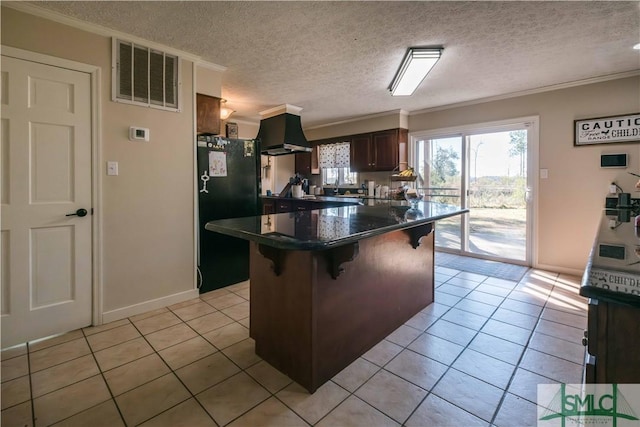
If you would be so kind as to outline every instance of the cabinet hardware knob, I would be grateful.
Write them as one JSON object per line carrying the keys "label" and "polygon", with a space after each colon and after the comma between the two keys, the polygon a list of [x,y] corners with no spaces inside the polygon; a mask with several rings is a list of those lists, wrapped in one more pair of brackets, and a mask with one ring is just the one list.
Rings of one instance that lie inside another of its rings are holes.
{"label": "cabinet hardware knob", "polygon": [[582,344],[583,346],[587,346],[588,344],[588,340],[585,336],[585,338],[582,338]]}

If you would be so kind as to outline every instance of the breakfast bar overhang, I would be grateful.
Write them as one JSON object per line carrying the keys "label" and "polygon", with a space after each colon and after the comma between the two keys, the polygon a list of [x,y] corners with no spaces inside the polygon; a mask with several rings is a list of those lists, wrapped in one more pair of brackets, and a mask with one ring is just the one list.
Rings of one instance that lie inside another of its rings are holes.
{"label": "breakfast bar overhang", "polygon": [[422,201],[413,208],[405,202],[377,201],[370,206],[351,206],[212,221],[206,224],[205,229],[250,241],[250,335],[255,341],[256,354],[304,387],[311,393],[428,305],[434,301],[434,221],[468,212],[458,207]]}

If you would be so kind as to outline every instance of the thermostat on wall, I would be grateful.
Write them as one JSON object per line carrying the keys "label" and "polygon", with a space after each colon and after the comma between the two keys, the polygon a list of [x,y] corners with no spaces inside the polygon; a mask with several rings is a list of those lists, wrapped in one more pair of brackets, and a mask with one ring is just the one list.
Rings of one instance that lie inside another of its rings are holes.
{"label": "thermostat on wall", "polygon": [[132,127],[134,126],[130,127],[129,138],[132,141],[149,141],[149,133],[150,133],[148,128],[146,128]]}
{"label": "thermostat on wall", "polygon": [[605,154],[601,155],[601,167],[606,168],[627,168],[627,157],[628,157],[626,153],[621,153],[619,154]]}

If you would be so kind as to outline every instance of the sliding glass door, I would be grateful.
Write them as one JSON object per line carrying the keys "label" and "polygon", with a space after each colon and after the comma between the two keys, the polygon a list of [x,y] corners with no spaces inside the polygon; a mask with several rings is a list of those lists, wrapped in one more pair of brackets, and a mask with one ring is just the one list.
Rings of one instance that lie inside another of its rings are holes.
{"label": "sliding glass door", "polygon": [[470,153],[469,163],[470,173],[468,192],[468,206],[470,210],[468,217],[468,252],[476,254],[519,261],[527,261],[527,190],[526,167],[527,145],[527,129],[517,129],[512,131],[505,131],[480,134],[472,134],[467,136]]}
{"label": "sliding glass door", "polygon": [[[418,176],[416,185],[423,190],[426,200],[459,206],[463,206],[462,194],[463,172],[463,137],[456,135],[416,141],[416,157],[415,168]],[[462,248],[462,216],[456,216],[438,222],[436,237],[436,246],[455,250]]]}
{"label": "sliding glass door", "polygon": [[442,250],[461,253],[483,258],[531,265],[532,184],[533,180],[530,167],[532,150],[531,133],[533,127],[531,121],[487,126],[468,127],[457,132],[424,134],[413,136],[413,162],[418,173],[418,186],[423,188],[428,200],[456,205],[469,209],[469,214],[438,222],[436,229],[436,246]]}

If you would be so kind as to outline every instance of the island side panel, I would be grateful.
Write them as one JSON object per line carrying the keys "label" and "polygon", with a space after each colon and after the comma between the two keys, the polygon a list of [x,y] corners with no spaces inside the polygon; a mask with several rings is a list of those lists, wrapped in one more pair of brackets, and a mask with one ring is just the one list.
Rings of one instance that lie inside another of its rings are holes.
{"label": "island side panel", "polygon": [[330,250],[316,251],[280,251],[280,274],[276,275],[272,268],[273,262],[261,254],[256,243],[251,243],[251,337],[256,341],[256,354],[312,392],[339,372],[432,302],[434,298],[434,248],[433,233],[422,238],[420,246],[413,249],[408,231],[400,230],[359,241],[357,257],[341,265],[344,269],[336,279],[331,277]]}
{"label": "island side panel", "polygon": [[316,380],[319,386],[331,378],[415,315],[434,301],[434,232],[422,238],[416,250],[411,246],[409,234],[402,230],[359,241],[359,253],[354,261],[343,264],[344,270],[335,281],[328,273],[327,257],[321,252],[316,252],[318,268],[314,307],[315,313],[317,367]]}
{"label": "island side panel", "polygon": [[250,335],[255,341],[256,354],[273,366],[307,388],[312,382],[312,287],[311,282],[315,269],[312,253],[308,251],[282,251],[281,274],[276,276],[272,268],[272,261],[262,255],[258,249],[258,244],[251,242],[250,263]]}

